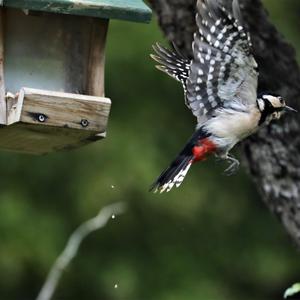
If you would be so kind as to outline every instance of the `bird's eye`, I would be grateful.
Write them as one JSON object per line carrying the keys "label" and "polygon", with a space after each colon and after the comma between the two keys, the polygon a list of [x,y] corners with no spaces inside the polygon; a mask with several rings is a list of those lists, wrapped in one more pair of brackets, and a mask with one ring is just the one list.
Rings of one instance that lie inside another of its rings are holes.
{"label": "bird's eye", "polygon": [[279,97],[279,100],[281,104],[284,104],[284,99],[281,97]]}

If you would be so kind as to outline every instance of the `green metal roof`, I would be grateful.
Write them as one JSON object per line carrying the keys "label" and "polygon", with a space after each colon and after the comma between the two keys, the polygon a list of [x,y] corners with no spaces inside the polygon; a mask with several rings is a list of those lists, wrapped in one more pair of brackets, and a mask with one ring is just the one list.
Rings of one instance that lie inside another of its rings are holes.
{"label": "green metal roof", "polygon": [[26,9],[49,12],[67,14],[88,16],[106,18],[120,19],[139,22],[149,22],[151,18],[151,11],[149,7],[145,5],[142,0],[3,0],[3,6],[8,7]]}

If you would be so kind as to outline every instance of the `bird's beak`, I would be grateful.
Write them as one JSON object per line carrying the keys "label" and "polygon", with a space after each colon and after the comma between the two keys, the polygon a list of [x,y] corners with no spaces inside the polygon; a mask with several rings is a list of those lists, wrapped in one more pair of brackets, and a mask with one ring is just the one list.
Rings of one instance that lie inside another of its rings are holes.
{"label": "bird's beak", "polygon": [[298,111],[291,107],[287,106],[285,106],[285,111],[288,112],[298,112]]}

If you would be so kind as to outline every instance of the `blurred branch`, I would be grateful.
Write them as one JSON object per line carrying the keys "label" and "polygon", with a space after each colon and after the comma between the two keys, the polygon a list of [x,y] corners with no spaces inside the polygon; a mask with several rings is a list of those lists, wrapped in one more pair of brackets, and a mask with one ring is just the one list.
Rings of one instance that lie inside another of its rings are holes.
{"label": "blurred branch", "polygon": [[76,229],[70,237],[64,250],[56,260],[52,267],[42,288],[36,300],[50,300],[55,292],[57,285],[61,277],[63,272],[68,266],[72,260],[77,254],[79,248],[84,239],[91,233],[105,226],[111,217],[121,214],[125,211],[125,207],[124,203],[117,203],[105,207],[100,211],[96,217],[85,222]]}
{"label": "blurred branch", "polygon": [[[274,122],[268,127],[261,130],[243,144],[243,151],[246,164],[251,175],[256,183],[264,201],[270,210],[278,216],[287,231],[300,248],[300,121],[300,113],[292,116],[287,115],[279,122]],[[239,0],[246,25],[250,31],[254,48],[254,53],[260,69],[259,86],[260,91],[270,91],[280,94],[285,97],[288,103],[299,110],[300,106],[299,98],[300,94],[300,71],[296,59],[296,53],[292,46],[288,44],[282,36],[270,22],[261,0]],[[159,23],[165,35],[170,42],[175,42],[184,54],[191,57],[192,53],[191,47],[196,25],[194,20],[196,0],[148,0],[157,15]],[[229,4],[227,0],[223,0],[224,4]],[[285,16],[289,13],[285,10]]]}

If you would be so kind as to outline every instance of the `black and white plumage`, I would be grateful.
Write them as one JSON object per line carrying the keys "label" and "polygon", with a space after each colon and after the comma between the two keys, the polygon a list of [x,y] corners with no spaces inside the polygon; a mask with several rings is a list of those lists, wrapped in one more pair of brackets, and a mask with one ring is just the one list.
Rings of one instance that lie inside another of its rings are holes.
{"label": "black and white plumage", "polygon": [[174,51],[170,50],[162,46],[157,43],[153,48],[157,55],[150,54],[153,59],[162,64],[163,65],[156,65],[157,69],[161,70],[178,81],[182,83],[185,95],[186,97],[186,90],[187,90],[186,86],[190,71],[190,61],[182,55],[177,47],[173,43]]}
{"label": "black and white plumage", "polygon": [[[230,12],[226,12],[225,8],[216,6],[216,0],[211,1],[198,1],[197,5],[198,13],[196,17],[197,24],[199,29],[194,36],[193,50],[194,56],[191,64],[189,76],[187,83],[187,101],[194,114],[198,119],[198,123],[205,121],[211,112],[218,107],[223,105],[225,101],[230,101],[237,97],[248,103],[256,101],[257,80],[257,65],[252,55],[250,37],[242,25],[242,19],[237,0],[233,0],[233,16]],[[246,97],[240,97],[239,93],[244,91],[247,93]]]}
{"label": "black and white plumage", "polygon": [[252,52],[252,46],[250,36],[244,26],[238,0],[230,0],[232,4],[230,11],[215,0],[198,0],[197,7],[196,21],[198,29],[194,35],[193,50],[193,58],[189,60],[182,56],[176,48],[172,51],[157,44],[154,48],[156,55],[152,55],[153,59],[160,63],[158,68],[182,83],[185,94],[185,102],[197,119],[196,131],[178,156],[153,184],[152,190],[161,192],[171,190],[173,186],[179,186],[183,180],[192,163],[203,159],[208,154],[213,153],[233,163],[226,171],[231,174],[237,169],[239,162],[228,154],[235,144],[256,131],[259,127],[281,116],[282,111],[287,107],[281,97],[264,94],[257,99],[258,67]]}

